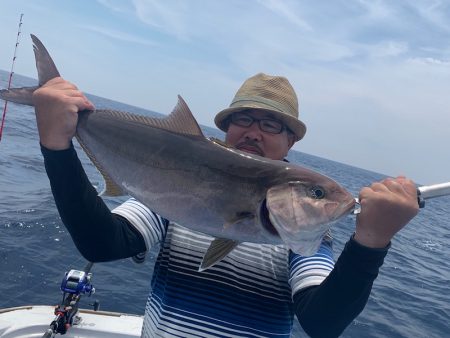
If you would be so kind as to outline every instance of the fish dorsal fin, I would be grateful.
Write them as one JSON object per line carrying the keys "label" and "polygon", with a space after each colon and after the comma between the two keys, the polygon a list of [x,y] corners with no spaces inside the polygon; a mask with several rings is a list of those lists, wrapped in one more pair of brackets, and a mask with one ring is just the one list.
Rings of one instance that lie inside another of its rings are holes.
{"label": "fish dorsal fin", "polygon": [[147,118],[147,124],[163,129],[180,134],[190,135],[195,136],[204,136],[196,120],[183,98],[178,94],[178,101],[172,112],[168,116],[164,118]]}
{"label": "fish dorsal fin", "polygon": [[123,120],[130,121],[169,131],[175,133],[185,135],[198,136],[205,138],[197,122],[189,108],[181,96],[178,95],[178,102],[172,112],[167,116],[162,118],[143,116],[121,111],[114,111],[108,110],[107,112],[109,116]]}
{"label": "fish dorsal fin", "polygon": [[240,242],[227,239],[217,238],[212,241],[203,259],[199,269],[200,272],[205,270],[211,267],[220,261],[230,253]]}
{"label": "fish dorsal fin", "polygon": [[99,195],[106,196],[122,196],[126,194],[122,188],[118,185],[117,185],[106,171],[104,167],[101,165],[83,142],[80,137],[76,136],[78,142],[83,149],[86,154],[100,173],[103,178],[105,182],[105,189]]}
{"label": "fish dorsal fin", "polygon": [[44,84],[48,81],[56,77],[59,77],[60,75],[52,59],[44,45],[42,43],[35,35],[31,34],[31,38],[33,42],[33,50],[34,50],[39,83],[40,86]]}

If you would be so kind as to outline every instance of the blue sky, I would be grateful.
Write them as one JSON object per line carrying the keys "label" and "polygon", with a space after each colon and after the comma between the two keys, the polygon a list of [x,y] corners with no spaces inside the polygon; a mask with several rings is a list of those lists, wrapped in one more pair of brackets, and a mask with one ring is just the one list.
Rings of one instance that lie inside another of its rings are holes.
{"label": "blue sky", "polygon": [[0,0],[0,47],[0,69],[10,70],[20,13],[25,15],[15,72],[36,78],[36,74],[29,33],[37,35],[47,47],[63,77],[77,84],[83,91],[168,114],[176,103],[176,94],[182,95],[201,124],[212,126],[215,113],[228,106],[237,89],[245,79],[259,72],[286,76],[297,91],[300,101],[300,116],[309,128],[305,138],[293,147],[297,150],[390,175],[404,174],[425,185],[450,180],[450,84],[450,1],[382,0],[287,1],[277,0],[220,0],[161,1],[140,0],[128,1],[93,0],[53,1]]}

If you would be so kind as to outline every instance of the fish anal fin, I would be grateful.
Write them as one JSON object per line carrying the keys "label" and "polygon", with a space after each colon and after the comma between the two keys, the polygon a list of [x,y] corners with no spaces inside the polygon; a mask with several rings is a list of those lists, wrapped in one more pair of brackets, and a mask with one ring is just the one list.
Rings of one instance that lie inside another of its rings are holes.
{"label": "fish anal fin", "polygon": [[122,196],[126,194],[120,186],[116,184],[112,178],[109,175],[104,168],[97,160],[81,140],[78,136],[77,138],[78,142],[88,157],[100,173],[103,178],[105,182],[105,189],[99,195],[106,196]]}
{"label": "fish anal fin", "polygon": [[99,169],[100,172],[105,181],[105,188],[101,193],[100,195],[105,196],[122,196],[126,194],[127,193],[124,193],[122,188],[113,181],[109,176]]}
{"label": "fish anal fin", "polygon": [[230,253],[240,242],[228,239],[217,238],[212,241],[204,256],[201,264],[199,268],[199,272],[203,271],[211,267],[220,261]]}

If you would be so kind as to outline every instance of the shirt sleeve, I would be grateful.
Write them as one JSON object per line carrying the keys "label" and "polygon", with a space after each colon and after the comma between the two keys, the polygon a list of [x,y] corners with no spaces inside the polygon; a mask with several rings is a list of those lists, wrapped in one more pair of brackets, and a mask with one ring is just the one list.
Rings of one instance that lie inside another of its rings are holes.
{"label": "shirt sleeve", "polygon": [[294,296],[294,309],[301,326],[310,337],[339,337],[344,330],[363,310],[369,297],[373,284],[390,246],[380,249],[374,249],[363,246],[356,242],[352,236],[345,246],[333,269],[320,285],[314,286],[309,286],[305,283],[303,288],[298,288]]}
{"label": "shirt sleeve", "polygon": [[293,295],[302,290],[309,287],[319,285],[323,282],[333,269],[334,264],[331,239],[326,238],[322,242],[317,253],[312,256],[307,257],[296,254],[291,251],[289,256],[290,276],[289,281]]}
{"label": "shirt sleeve", "polygon": [[[128,220],[133,227],[139,232],[145,241],[146,251],[150,250],[154,246],[161,243],[164,239],[167,229],[168,221],[157,214],[135,199],[131,198],[116,208],[112,210],[113,213],[121,216]],[[135,262],[141,262],[144,260],[146,252],[142,252],[132,257]]]}
{"label": "shirt sleeve", "polygon": [[120,212],[128,207],[121,208],[117,213],[112,213],[89,181],[81,165],[73,145],[69,149],[58,151],[49,150],[41,145],[41,150],[44,157],[45,166],[57,208],[62,220],[80,253],[88,260],[94,262],[108,261],[135,256],[148,250],[152,242],[143,234],[141,222],[135,221],[140,218],[136,212]]}

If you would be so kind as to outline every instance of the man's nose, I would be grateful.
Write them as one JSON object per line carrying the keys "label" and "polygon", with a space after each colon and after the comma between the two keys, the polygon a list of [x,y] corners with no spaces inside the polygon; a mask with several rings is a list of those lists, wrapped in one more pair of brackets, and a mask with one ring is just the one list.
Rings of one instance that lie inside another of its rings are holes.
{"label": "man's nose", "polygon": [[246,139],[249,139],[257,141],[261,141],[262,137],[262,132],[257,121],[254,121],[247,129],[244,136],[245,136]]}

